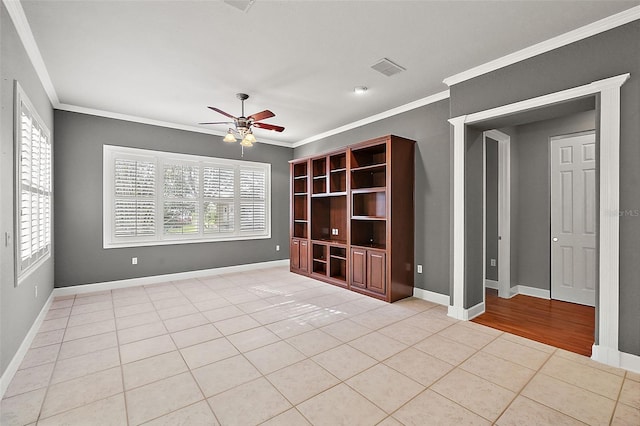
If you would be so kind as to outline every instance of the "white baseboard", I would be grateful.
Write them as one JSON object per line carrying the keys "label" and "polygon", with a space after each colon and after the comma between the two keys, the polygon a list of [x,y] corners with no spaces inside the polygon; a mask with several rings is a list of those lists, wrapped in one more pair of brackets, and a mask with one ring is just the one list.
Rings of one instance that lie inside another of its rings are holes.
{"label": "white baseboard", "polygon": [[550,300],[550,290],[546,290],[527,286],[522,285],[518,285],[511,288],[511,294],[514,295],[520,294],[535,297]]}
{"label": "white baseboard", "polygon": [[486,303],[482,302],[468,309],[460,308],[452,306],[448,306],[448,316],[459,320],[468,321],[484,313],[485,311],[485,304]]}
{"label": "white baseboard", "polygon": [[499,282],[494,280],[486,279],[485,280],[485,287],[488,288],[492,289],[499,290]]}
{"label": "white baseboard", "polygon": [[476,317],[484,313],[485,311],[485,304],[486,303],[482,302],[470,308],[464,310],[464,320],[471,320]]}
{"label": "white baseboard", "polygon": [[215,275],[219,275],[228,273],[248,271],[253,270],[272,267],[285,266],[289,266],[289,259],[282,259],[284,260],[271,261],[240,265],[176,273],[135,278],[97,283],[71,286],[67,287],[55,288],[54,291],[55,296],[61,296],[118,289],[166,282],[180,280],[205,277]]}
{"label": "white baseboard", "polygon": [[451,317],[452,318],[460,320],[464,320],[464,309],[460,307],[449,305],[448,307],[447,316]]}
{"label": "white baseboard", "polygon": [[640,373],[640,356],[618,351],[615,349],[594,344],[592,348],[592,354],[591,359],[601,363],[615,367],[622,368],[636,373]]}
{"label": "white baseboard", "polygon": [[414,297],[431,302],[446,306],[448,306],[450,302],[450,296],[414,287],[413,293],[413,297]]}
{"label": "white baseboard", "polygon": [[0,378],[0,398],[1,400],[10,383],[18,369],[31,345],[48,311],[54,297],[54,293],[52,292],[42,308],[14,356],[9,364]]}

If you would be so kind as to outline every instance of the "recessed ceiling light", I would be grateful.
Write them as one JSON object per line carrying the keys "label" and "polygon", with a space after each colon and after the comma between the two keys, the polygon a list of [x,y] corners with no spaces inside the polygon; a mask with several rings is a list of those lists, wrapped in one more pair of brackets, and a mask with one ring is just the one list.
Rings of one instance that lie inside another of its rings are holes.
{"label": "recessed ceiling light", "polygon": [[361,95],[365,94],[368,89],[366,86],[359,86],[354,88],[354,93],[358,95]]}

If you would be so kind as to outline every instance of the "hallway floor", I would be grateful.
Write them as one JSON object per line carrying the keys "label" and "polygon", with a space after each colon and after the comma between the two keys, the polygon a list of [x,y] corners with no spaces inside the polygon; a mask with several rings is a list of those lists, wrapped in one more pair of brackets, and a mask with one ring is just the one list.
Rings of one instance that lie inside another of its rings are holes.
{"label": "hallway floor", "polygon": [[485,312],[471,321],[556,347],[590,357],[592,353],[592,347],[594,343],[595,325],[595,308],[593,307],[555,300],[549,300],[523,295],[517,295],[509,299],[499,298],[496,289],[486,289]]}
{"label": "hallway floor", "polygon": [[474,323],[456,321],[446,316],[447,308],[412,297],[391,305],[289,272],[281,267],[160,284],[56,298],[2,401],[1,425],[258,425],[464,425],[471,424],[526,425],[543,424],[640,425],[640,375],[600,364],[586,357]]}

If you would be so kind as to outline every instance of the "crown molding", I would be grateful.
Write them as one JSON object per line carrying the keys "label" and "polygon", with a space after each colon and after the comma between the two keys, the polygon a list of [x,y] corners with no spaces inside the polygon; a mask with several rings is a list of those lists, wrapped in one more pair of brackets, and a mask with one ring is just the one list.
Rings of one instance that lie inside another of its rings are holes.
{"label": "crown molding", "polygon": [[640,5],[602,19],[555,37],[475,67],[449,77],[443,80],[449,87],[462,82],[496,70],[547,52],[584,39],[631,22],[640,19]]}
{"label": "crown molding", "polygon": [[54,108],[59,104],[59,99],[47,69],[38,47],[23,9],[19,0],[2,0],[5,6],[27,53],[49,99]]}
{"label": "crown molding", "polygon": [[[198,133],[213,135],[223,137],[227,133],[214,130],[171,122],[113,112],[74,105],[59,103],[56,109],[72,112],[108,118],[138,123]],[[258,138],[258,143],[273,145],[292,148],[292,144],[287,142],[261,138]]]}
{"label": "crown molding", "polygon": [[373,115],[365,118],[342,126],[310,137],[300,141],[293,143],[292,147],[296,148],[321,139],[359,127],[387,118],[436,102],[449,98],[449,90],[446,90],[417,100],[398,107],[393,108],[378,114]]}

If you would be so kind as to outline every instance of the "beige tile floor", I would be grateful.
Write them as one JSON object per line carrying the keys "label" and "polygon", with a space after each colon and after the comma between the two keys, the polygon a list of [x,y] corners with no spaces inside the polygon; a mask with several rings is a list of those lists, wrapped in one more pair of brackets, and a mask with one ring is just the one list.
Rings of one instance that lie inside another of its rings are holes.
{"label": "beige tile floor", "polygon": [[445,307],[412,298],[391,305],[288,272],[284,267],[254,271],[73,296],[56,298],[2,401],[1,425],[308,425],[441,425],[454,424],[541,425],[586,424],[640,425],[640,375],[598,364],[584,357],[472,323],[448,319]]}

